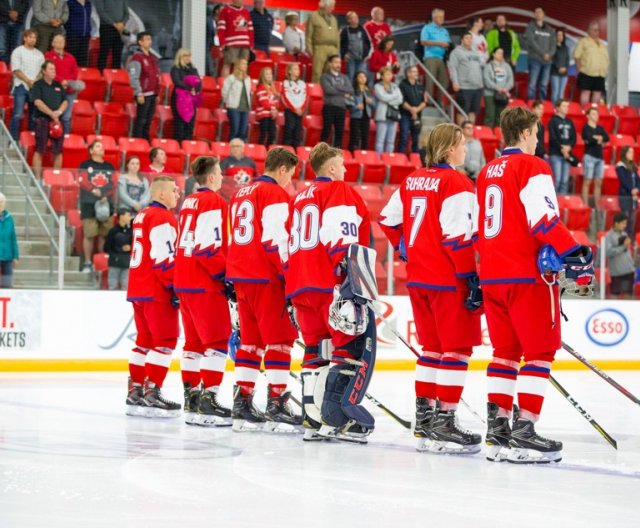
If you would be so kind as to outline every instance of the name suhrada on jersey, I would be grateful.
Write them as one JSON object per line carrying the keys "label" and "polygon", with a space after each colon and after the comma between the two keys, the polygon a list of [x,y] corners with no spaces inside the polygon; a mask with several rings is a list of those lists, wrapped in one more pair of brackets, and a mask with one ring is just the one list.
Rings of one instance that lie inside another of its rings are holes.
{"label": "name suhrada on jersey", "polygon": [[0,332],[0,348],[25,348],[26,344],[26,332]]}

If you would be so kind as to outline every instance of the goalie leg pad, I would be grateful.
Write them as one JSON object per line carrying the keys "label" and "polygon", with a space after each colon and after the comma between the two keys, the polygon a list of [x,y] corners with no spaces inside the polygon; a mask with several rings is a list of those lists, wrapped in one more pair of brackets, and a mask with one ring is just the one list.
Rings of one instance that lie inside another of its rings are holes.
{"label": "goalie leg pad", "polygon": [[346,262],[348,280],[350,289],[353,295],[362,303],[376,300],[378,296],[377,283],[375,273],[376,251],[368,247],[357,244],[351,244],[349,247]]}

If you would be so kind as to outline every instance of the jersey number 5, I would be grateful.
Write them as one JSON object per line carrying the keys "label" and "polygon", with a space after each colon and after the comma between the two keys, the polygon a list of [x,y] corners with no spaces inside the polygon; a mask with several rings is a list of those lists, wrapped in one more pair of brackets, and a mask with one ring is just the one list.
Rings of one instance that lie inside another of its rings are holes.
{"label": "jersey number 5", "polygon": [[144,249],[141,240],[144,231],[140,228],[135,228],[133,231],[133,235],[132,248],[130,262],[130,268],[137,268],[141,264],[143,257]]}

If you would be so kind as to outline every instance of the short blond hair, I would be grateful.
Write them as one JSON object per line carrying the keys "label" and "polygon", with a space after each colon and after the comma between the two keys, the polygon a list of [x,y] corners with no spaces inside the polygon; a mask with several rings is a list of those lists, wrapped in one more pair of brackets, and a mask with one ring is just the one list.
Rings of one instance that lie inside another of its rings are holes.
{"label": "short blond hair", "polygon": [[343,153],[341,149],[335,148],[330,146],[324,142],[320,142],[310,151],[309,160],[310,164],[315,174],[319,176],[319,173],[328,161],[336,157],[343,157]]}
{"label": "short blond hair", "polygon": [[449,123],[441,123],[432,129],[428,137],[426,148],[425,161],[427,166],[434,164],[444,163],[448,163],[448,150],[453,147],[459,144],[463,136],[462,129],[457,125]]}
{"label": "short blond hair", "polygon": [[187,48],[180,48],[176,53],[173,65],[178,68],[183,68],[185,65],[184,61],[184,57],[188,55],[191,55],[191,50]]}

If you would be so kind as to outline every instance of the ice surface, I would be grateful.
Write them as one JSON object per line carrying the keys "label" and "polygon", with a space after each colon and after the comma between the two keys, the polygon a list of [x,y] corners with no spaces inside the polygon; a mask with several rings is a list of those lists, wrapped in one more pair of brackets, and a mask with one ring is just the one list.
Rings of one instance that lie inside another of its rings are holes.
{"label": "ice surface", "polygon": [[[640,406],[633,404],[592,373],[558,371],[554,375],[620,444],[617,452],[550,386],[538,432],[564,442],[564,461],[553,466],[520,466],[488,463],[481,455],[459,457],[416,453],[412,434],[368,404],[377,419],[377,427],[366,446],[332,443],[302,443],[300,436],[257,433],[233,433],[229,430],[186,426],[181,420],[151,420],[124,416],[126,373],[0,374],[0,528],[105,526],[121,528],[208,526],[224,527],[399,527],[427,525],[435,527],[534,526],[564,527],[581,526],[640,527]],[[404,418],[413,416],[413,372],[376,372],[369,391]],[[483,372],[470,372],[464,398],[484,417],[485,378]],[[640,372],[611,372],[614,377],[634,393],[640,395]],[[167,395],[181,400],[180,375],[171,372],[165,385]],[[459,412],[463,426],[484,434],[484,426],[463,407]],[[227,374],[221,398],[230,404],[233,375]],[[290,387],[299,395],[297,381],[290,379]],[[264,394],[264,379],[257,390]]]}

